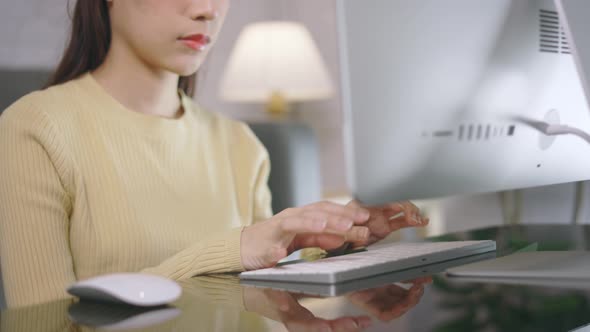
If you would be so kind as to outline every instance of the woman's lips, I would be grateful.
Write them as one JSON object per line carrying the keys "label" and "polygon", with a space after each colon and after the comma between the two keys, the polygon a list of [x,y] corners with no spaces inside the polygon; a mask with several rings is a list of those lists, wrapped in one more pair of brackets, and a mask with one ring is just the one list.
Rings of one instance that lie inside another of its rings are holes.
{"label": "woman's lips", "polygon": [[210,39],[208,36],[201,34],[193,34],[195,35],[191,35],[178,39],[186,46],[194,50],[200,51],[204,50],[206,46],[210,43]]}

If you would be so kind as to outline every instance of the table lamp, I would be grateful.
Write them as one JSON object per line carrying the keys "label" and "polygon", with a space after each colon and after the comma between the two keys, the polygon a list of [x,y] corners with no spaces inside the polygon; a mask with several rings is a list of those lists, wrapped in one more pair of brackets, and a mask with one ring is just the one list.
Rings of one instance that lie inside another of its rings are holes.
{"label": "table lamp", "polygon": [[225,100],[236,102],[267,102],[267,111],[274,115],[283,115],[289,111],[289,102],[295,102],[316,100],[329,98],[333,93],[333,85],[319,51],[306,27],[299,23],[279,21],[253,23],[245,27],[241,33],[231,55],[220,85],[220,97]]}

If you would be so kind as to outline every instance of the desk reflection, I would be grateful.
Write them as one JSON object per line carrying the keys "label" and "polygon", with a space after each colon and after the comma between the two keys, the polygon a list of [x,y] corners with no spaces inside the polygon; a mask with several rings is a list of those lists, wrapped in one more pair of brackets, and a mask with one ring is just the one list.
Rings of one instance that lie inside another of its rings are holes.
{"label": "desk reflection", "polygon": [[[390,321],[403,315],[418,303],[424,292],[424,285],[433,281],[429,276],[408,282],[409,288],[397,284],[393,284],[371,289],[353,292],[342,297],[366,313],[362,315],[346,315],[333,319],[326,319],[317,316],[301,304],[301,300],[311,296],[268,288],[259,288],[251,286],[246,286],[244,297],[246,309],[259,315],[281,323],[285,326],[288,331],[360,331],[371,326],[373,318],[386,322]],[[321,297],[312,297],[317,299]]]}
{"label": "desk reflection", "polygon": [[2,312],[0,316],[1,331],[148,331],[274,331],[278,329],[290,331],[361,331],[371,326],[373,321],[377,320],[386,322],[394,320],[412,309],[420,300],[424,291],[424,286],[433,280],[429,277],[419,278],[404,284],[398,283],[348,293],[337,298],[358,308],[358,314],[349,314],[343,313],[337,317],[322,317],[306,307],[306,300],[323,301],[322,297],[274,289],[240,285],[238,276],[209,276],[189,279],[181,282],[183,293],[181,298],[169,306],[146,308],[95,302],[80,301],[69,299],[31,307],[13,309]]}

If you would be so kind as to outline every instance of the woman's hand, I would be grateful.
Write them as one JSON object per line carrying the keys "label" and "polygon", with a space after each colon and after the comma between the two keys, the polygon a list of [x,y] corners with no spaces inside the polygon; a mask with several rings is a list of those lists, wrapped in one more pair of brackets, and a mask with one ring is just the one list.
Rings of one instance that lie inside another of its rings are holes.
{"label": "woman's hand", "polygon": [[247,311],[253,312],[273,320],[283,323],[288,331],[362,331],[369,327],[372,323],[370,318],[366,315],[356,316],[351,315],[334,319],[324,319],[317,317],[310,311],[304,307],[298,302],[297,295],[284,291],[269,289],[263,289],[252,287],[244,287],[244,304]]}
{"label": "woman's hand", "polygon": [[419,208],[409,201],[397,202],[380,206],[366,207],[362,206],[360,202],[353,200],[347,204],[347,206],[367,209],[370,213],[370,217],[365,226],[369,228],[370,234],[367,240],[353,241],[353,247],[366,246],[376,242],[384,238],[393,232],[405,227],[423,227],[429,224],[429,219],[421,215]]}
{"label": "woman's hand", "polygon": [[413,285],[408,289],[395,284],[387,285],[387,286],[356,292],[346,296],[354,304],[383,322],[388,322],[401,316],[414,307],[420,300],[424,292],[424,285],[432,282],[432,277],[424,277],[408,282]]}
{"label": "woman's hand", "polygon": [[347,242],[359,243],[368,241],[370,233],[368,228],[363,225],[369,220],[370,212],[361,206],[349,204],[345,206],[328,202],[321,202],[298,208],[290,208],[265,221],[254,224],[245,228],[242,233],[241,242],[242,264],[246,270],[260,269],[274,266],[277,262],[296,250],[309,247],[319,247],[325,250],[335,249]]}

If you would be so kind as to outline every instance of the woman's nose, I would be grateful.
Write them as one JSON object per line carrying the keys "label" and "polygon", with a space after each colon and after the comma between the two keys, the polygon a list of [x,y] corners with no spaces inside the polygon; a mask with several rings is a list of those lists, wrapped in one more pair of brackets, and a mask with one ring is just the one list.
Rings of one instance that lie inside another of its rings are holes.
{"label": "woman's nose", "polygon": [[218,13],[212,1],[206,0],[208,1],[196,1],[196,3],[193,7],[191,15],[191,18],[196,21],[208,21],[216,19],[218,17]]}

